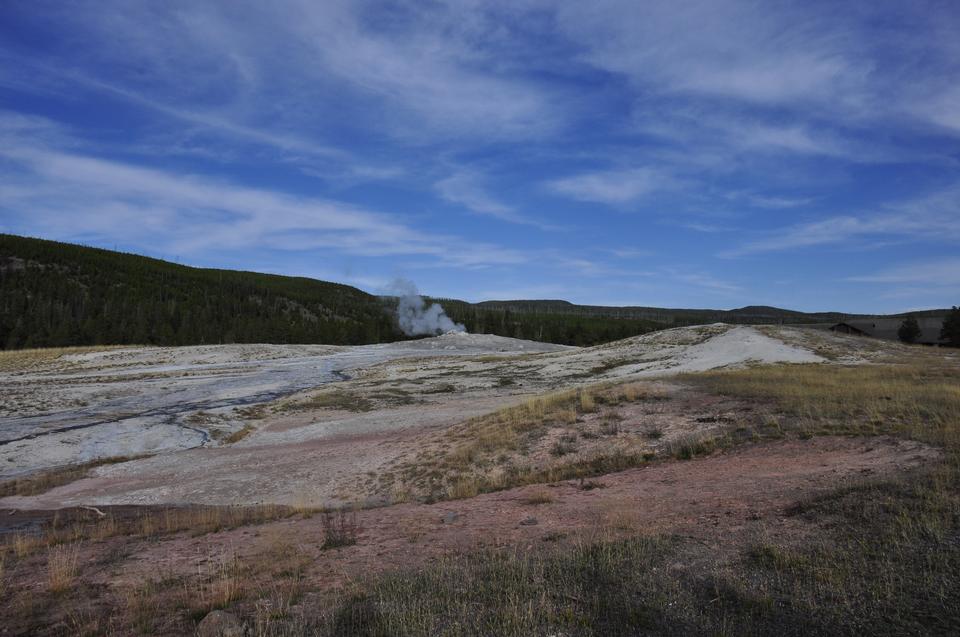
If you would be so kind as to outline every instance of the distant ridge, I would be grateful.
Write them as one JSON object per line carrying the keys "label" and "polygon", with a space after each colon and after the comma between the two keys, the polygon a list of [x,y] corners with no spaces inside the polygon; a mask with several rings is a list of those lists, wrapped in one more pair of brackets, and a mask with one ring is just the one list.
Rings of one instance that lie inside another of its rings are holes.
{"label": "distant ridge", "polygon": [[[394,299],[375,296],[347,285],[304,278],[231,270],[194,268],[144,256],[46,240],[0,233],[0,349],[105,344],[189,345],[244,342],[358,344],[403,340],[393,315]],[[669,327],[710,322],[820,324],[873,317],[832,312],[808,313],[764,306],[749,306],[732,310],[577,305],[565,300],[514,300],[471,303],[454,299],[438,299],[452,320],[466,325],[468,331],[572,345],[593,345]],[[947,309],[910,313],[917,317],[946,315]]]}
{"label": "distant ridge", "polygon": [[671,325],[686,325],[710,322],[720,322],[750,324],[776,324],[780,323],[801,324],[834,323],[847,319],[882,318],[903,318],[907,316],[941,316],[948,313],[948,309],[936,309],[890,315],[855,314],[836,312],[818,312],[810,313],[767,306],[750,306],[729,310],[673,308],[663,308],[640,306],[605,306],[577,305],[561,300],[510,300],[506,301],[486,301],[475,304],[480,307],[521,312],[560,313],[569,313],[600,317],[645,319]]}

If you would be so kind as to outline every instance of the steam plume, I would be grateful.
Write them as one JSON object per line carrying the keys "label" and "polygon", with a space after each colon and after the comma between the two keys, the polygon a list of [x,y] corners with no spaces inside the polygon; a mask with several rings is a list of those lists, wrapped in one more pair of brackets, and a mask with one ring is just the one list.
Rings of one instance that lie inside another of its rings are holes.
{"label": "steam plume", "polygon": [[423,335],[435,335],[453,332],[466,332],[464,325],[456,323],[447,316],[440,304],[434,303],[428,306],[424,300],[419,294],[414,283],[405,279],[397,279],[392,283],[391,287],[398,297],[397,316],[400,329],[408,336]]}

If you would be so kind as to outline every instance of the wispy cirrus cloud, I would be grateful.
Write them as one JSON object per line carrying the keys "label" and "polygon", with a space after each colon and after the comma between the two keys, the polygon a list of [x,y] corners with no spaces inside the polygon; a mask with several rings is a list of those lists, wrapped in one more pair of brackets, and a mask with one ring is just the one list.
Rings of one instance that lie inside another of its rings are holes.
{"label": "wispy cirrus cloud", "polygon": [[[556,124],[555,106],[547,91],[491,61],[504,37],[502,24],[487,20],[483,11],[468,9],[470,20],[456,7],[438,7],[429,14],[414,5],[391,6],[391,25],[369,18],[377,3],[337,1],[314,3],[292,0],[266,5],[214,2],[201,5],[185,4],[172,10],[150,5],[109,0],[90,11],[53,6],[45,17],[99,42],[67,61],[51,56],[49,65],[76,69],[77,64],[108,71],[112,82],[88,75],[83,79],[90,85],[203,124],[207,122],[246,136],[275,136],[283,145],[294,140],[272,129],[297,127],[299,135],[312,137],[310,145],[331,132],[325,122],[338,108],[353,107],[367,124],[377,124],[380,130],[405,136],[534,136]],[[176,107],[156,95],[176,96]],[[339,89],[337,100],[325,99]]]}
{"label": "wispy cirrus cloud", "polygon": [[599,171],[578,174],[550,181],[547,186],[551,191],[582,201],[618,205],[634,202],[646,196],[675,186],[677,182],[674,177],[656,169],[644,167],[633,169]]}
{"label": "wispy cirrus cloud", "polygon": [[822,245],[843,245],[859,239],[891,237],[898,240],[924,240],[939,243],[960,241],[960,227],[956,224],[960,214],[960,183],[934,193],[908,201],[886,205],[871,214],[833,216],[810,222],[785,227],[769,233],[766,237],[746,242],[735,248],[721,252],[720,256],[731,257],[768,252],[775,252]]}
{"label": "wispy cirrus cloud", "polygon": [[[701,297],[730,300],[777,290],[785,268],[846,267],[852,248],[877,271],[923,250],[932,257],[949,253],[960,240],[956,227],[959,177],[960,15],[948,1],[848,3],[841,12],[823,2],[731,0],[599,0],[591,5],[547,0],[463,0],[429,5],[391,0],[279,0],[275,3],[112,0],[43,1],[0,7],[0,99],[22,119],[0,115],[4,177],[0,182],[0,227],[105,245],[122,236],[169,252],[203,254],[227,249],[274,270],[333,272],[356,265],[366,281],[388,279],[409,268],[447,282],[447,289],[554,289],[588,297],[700,303]],[[310,253],[343,260],[312,267]],[[655,266],[640,261],[651,247],[658,252]],[[804,252],[826,246],[811,265]],[[750,262],[716,257],[748,256]]]}
{"label": "wispy cirrus cloud", "polygon": [[528,258],[520,252],[491,244],[420,231],[387,214],[372,211],[336,201],[241,186],[220,180],[141,167],[47,148],[6,143],[0,151],[0,158],[6,166],[8,176],[0,190],[0,205],[8,228],[15,230],[22,221],[53,236],[92,237],[109,242],[118,240],[187,255],[212,251],[263,247],[287,250],[329,250],[341,254],[371,257],[426,256],[448,265],[470,267],[523,263]]}
{"label": "wispy cirrus cloud", "polygon": [[559,227],[521,213],[512,206],[506,204],[493,197],[483,185],[481,176],[475,172],[460,170],[434,183],[434,187],[439,195],[444,199],[450,202],[461,205],[475,213],[488,216],[510,223],[535,227],[544,230],[559,230]]}
{"label": "wispy cirrus cloud", "polygon": [[848,281],[863,283],[913,283],[928,286],[960,286],[960,257],[950,257],[898,265],[890,268],[885,268],[871,274],[864,274],[848,277]]}

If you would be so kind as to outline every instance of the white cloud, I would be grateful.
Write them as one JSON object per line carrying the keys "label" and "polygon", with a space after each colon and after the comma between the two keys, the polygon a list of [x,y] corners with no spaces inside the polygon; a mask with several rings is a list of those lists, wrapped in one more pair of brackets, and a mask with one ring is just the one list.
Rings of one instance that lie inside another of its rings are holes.
{"label": "white cloud", "polygon": [[950,257],[935,260],[901,265],[881,270],[872,274],[865,274],[846,278],[848,281],[868,283],[914,283],[926,286],[960,286],[960,257]]}
{"label": "white cloud", "polygon": [[850,244],[856,239],[890,236],[902,239],[948,242],[960,241],[960,226],[956,223],[960,215],[960,183],[940,191],[908,201],[886,205],[872,214],[834,216],[811,222],[782,228],[761,239],[747,242],[736,248],[722,252],[720,256],[739,256],[757,253],[779,251],[821,245]]}
{"label": "white cloud", "polygon": [[779,4],[761,9],[754,3],[731,0],[696,0],[681,2],[647,2],[639,12],[630,0],[606,0],[595,4],[566,4],[558,11],[560,27],[586,47],[585,59],[600,68],[623,74],[640,87],[654,86],[664,91],[695,93],[767,103],[819,99],[844,100],[862,88],[870,63],[848,53],[857,44],[856,33],[847,32],[845,21],[828,19],[794,6]]}
{"label": "white cloud", "polygon": [[580,174],[548,182],[548,187],[558,193],[584,201],[618,205],[630,203],[658,191],[673,187],[677,180],[662,172],[648,167],[636,169],[604,171]]}
{"label": "white cloud", "polygon": [[462,205],[476,213],[488,216],[511,223],[536,227],[545,230],[558,230],[558,227],[521,214],[513,207],[505,204],[491,196],[483,186],[479,175],[469,171],[459,170],[439,181],[434,184],[435,189],[441,197],[450,202]]}
{"label": "white cloud", "polygon": [[512,138],[536,136],[557,125],[556,103],[542,88],[496,63],[497,45],[505,36],[503,25],[486,20],[478,7],[435,7],[429,11],[415,5],[396,5],[388,9],[370,2],[282,0],[271,4],[216,2],[181,6],[147,5],[110,0],[84,8],[75,6],[48,11],[46,18],[96,46],[84,47],[70,60],[49,60],[49,66],[68,69],[91,68],[107,72],[85,77],[85,82],[185,120],[286,147],[299,144],[310,150],[326,145],[316,140],[336,131],[330,120],[348,111],[359,120],[355,124],[419,141],[435,136]]}
{"label": "white cloud", "polygon": [[420,232],[390,216],[330,200],[246,187],[208,178],[168,172],[52,150],[7,143],[0,151],[9,168],[0,200],[8,218],[21,217],[36,232],[59,236],[93,236],[157,247],[161,243],[170,252],[189,255],[213,250],[264,247],[286,250],[329,250],[344,254],[375,257],[406,255],[432,257],[436,263],[467,267],[522,263],[527,258],[519,252],[485,243]]}

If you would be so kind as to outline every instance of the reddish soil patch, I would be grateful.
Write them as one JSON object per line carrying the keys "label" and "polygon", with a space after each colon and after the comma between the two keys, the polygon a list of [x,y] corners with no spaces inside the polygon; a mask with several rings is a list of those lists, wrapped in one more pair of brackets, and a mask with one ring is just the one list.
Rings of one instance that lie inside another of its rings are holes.
{"label": "reddish soil patch", "polygon": [[[787,441],[757,445],[698,459],[657,464],[597,478],[584,489],[575,481],[519,488],[458,501],[430,505],[409,504],[359,511],[356,518],[361,530],[355,546],[323,551],[324,532],[321,518],[292,519],[195,538],[182,537],[142,547],[125,566],[123,580],[140,581],[154,573],[195,573],[198,557],[236,553],[242,561],[275,550],[278,542],[292,543],[308,560],[307,580],[321,588],[332,587],[346,579],[384,569],[419,564],[442,554],[493,546],[521,545],[601,530],[634,534],[666,532],[689,535],[708,541],[726,541],[761,521],[787,532],[802,521],[786,517],[785,510],[799,499],[832,489],[847,481],[904,472],[936,459],[940,452],[919,443],[885,438],[821,438],[804,441]],[[536,499],[549,499],[546,503],[534,504]]]}
{"label": "reddish soil patch", "polygon": [[[228,563],[240,565],[240,585],[250,595],[238,603],[249,612],[252,601],[283,586],[284,571],[294,568],[302,575],[303,605],[354,580],[385,570],[419,566],[444,556],[489,547],[516,547],[523,550],[584,537],[612,537],[662,533],[684,537],[706,549],[690,559],[720,561],[768,533],[785,543],[801,542],[817,529],[814,523],[786,513],[790,505],[803,498],[830,491],[847,482],[904,473],[938,459],[939,451],[919,443],[888,438],[836,438],[763,443],[688,461],[664,462],[601,477],[582,485],[574,481],[519,488],[453,502],[399,505],[356,512],[360,532],[355,545],[324,550],[324,517],[290,518],[192,538],[188,533],[150,538],[121,536],[75,543],[80,572],[66,597],[48,594],[47,557],[41,552],[10,564],[5,575],[7,590],[17,592],[8,609],[0,610],[0,621],[14,633],[59,634],[70,618],[98,618],[91,632],[96,633],[112,618],[136,616],[138,603],[149,609],[172,608],[201,594],[206,582]],[[50,518],[51,511],[9,515],[6,531],[20,530]],[[187,625],[174,611],[164,612],[164,625],[156,628],[159,634],[183,634]],[[137,516],[144,508],[117,507],[116,516]],[[155,585],[145,597],[136,597],[148,582],[173,582],[173,586]]]}

